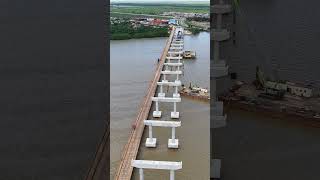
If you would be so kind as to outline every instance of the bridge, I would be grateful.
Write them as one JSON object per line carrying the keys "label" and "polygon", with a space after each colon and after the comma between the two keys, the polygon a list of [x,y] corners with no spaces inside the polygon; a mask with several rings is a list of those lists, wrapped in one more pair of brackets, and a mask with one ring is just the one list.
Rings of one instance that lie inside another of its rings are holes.
{"label": "bridge", "polygon": [[[151,122],[155,125],[170,126],[174,126],[175,123],[167,124],[151,121],[146,121],[150,112],[152,106],[152,102],[155,101],[157,105],[159,101],[160,102],[174,102],[174,111],[170,113],[173,118],[179,118],[179,112],[176,112],[176,102],[180,102],[182,100],[180,98],[170,97],[172,98],[160,96],[161,97],[155,97],[156,91],[158,85],[163,86],[163,85],[174,86],[181,84],[178,78],[178,76],[183,73],[180,71],[173,71],[163,70],[165,65],[165,61],[169,59],[174,59],[178,60],[182,59],[181,54],[182,53],[181,48],[170,48],[171,44],[177,38],[176,32],[178,28],[174,27],[171,31],[170,35],[167,41],[154,75],[150,83],[146,94],[140,106],[138,114],[135,120],[134,127],[131,132],[128,141],[123,150],[118,168],[114,178],[116,180],[130,180],[131,178],[134,166],[140,168],[139,172],[142,173],[141,165],[142,166],[149,163],[149,166],[144,167],[152,168],[157,162],[137,161],[136,158],[138,153],[141,140],[145,127],[145,123],[147,124]],[[168,75],[177,75],[177,81],[173,82],[169,82],[164,77],[164,80],[160,81],[161,75],[165,76]],[[171,63],[169,65],[167,62],[166,66],[171,66],[178,67],[182,64],[179,61],[177,64],[169,62]],[[175,41],[175,44],[179,44],[180,47],[183,46],[183,42]],[[158,113],[154,113],[155,116],[159,116],[159,112],[161,113],[161,111],[157,111]],[[173,175],[173,171],[171,169],[170,179]],[[167,162],[163,166],[173,163]],[[176,139],[175,138],[173,133],[172,140]],[[140,164],[143,162],[145,164]]]}

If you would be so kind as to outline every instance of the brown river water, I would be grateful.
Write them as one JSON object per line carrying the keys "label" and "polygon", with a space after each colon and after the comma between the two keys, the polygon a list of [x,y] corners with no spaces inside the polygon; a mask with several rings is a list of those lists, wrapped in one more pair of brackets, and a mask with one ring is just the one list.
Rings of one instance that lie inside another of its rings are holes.
{"label": "brown river water", "polygon": [[[150,39],[140,39],[116,41],[111,41],[110,47],[111,59],[110,65],[111,73],[111,134],[110,138],[111,146],[111,180],[119,163],[121,151],[128,140],[131,124],[134,120],[138,112],[138,107],[144,96],[155,69],[157,61],[165,45],[166,38],[152,38]],[[209,179],[209,167],[210,163],[209,158],[210,148],[209,123],[209,104],[188,99],[182,97],[182,102],[177,104],[177,109],[180,113],[180,119],[182,126],[176,129],[176,136],[179,140],[180,149],[176,150],[168,149],[167,144],[168,139],[171,135],[171,128],[163,128],[157,127],[153,128],[153,133],[157,140],[157,147],[151,149],[145,148],[144,143],[148,135],[146,127],[141,143],[139,153],[137,159],[167,161],[182,161],[183,169],[176,171],[175,175],[176,179],[194,179],[205,180]],[[197,60],[185,60],[184,69],[184,74],[182,77],[182,83],[186,84],[195,83],[200,86],[209,88],[210,38],[209,33],[203,32],[199,34],[191,36],[185,36],[185,50],[195,50],[197,54]],[[145,180],[151,179],[157,180],[169,178],[169,171],[159,170],[144,170]],[[174,106],[170,103],[160,103],[159,107],[163,114],[161,120],[170,120],[170,113]],[[133,179],[138,179],[138,171],[134,170]],[[169,89],[168,96],[172,93],[173,89]],[[151,115],[150,119],[153,119]]]}

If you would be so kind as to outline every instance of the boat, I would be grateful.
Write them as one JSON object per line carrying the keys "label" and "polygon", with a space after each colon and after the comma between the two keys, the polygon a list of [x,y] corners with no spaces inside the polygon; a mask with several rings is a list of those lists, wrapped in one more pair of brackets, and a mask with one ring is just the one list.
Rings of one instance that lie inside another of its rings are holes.
{"label": "boat", "polygon": [[186,59],[195,59],[196,57],[196,52],[194,51],[187,51],[187,50],[183,52],[183,57]]}
{"label": "boat", "polygon": [[[224,102],[234,108],[238,108],[249,111],[253,111],[261,113],[268,113],[276,117],[299,117],[305,119],[310,119],[315,120],[320,122],[320,109],[312,99],[316,97],[304,98],[294,98],[287,94],[281,98],[272,98],[260,95],[265,93],[265,91],[257,89],[255,85],[249,84],[242,84],[242,85],[230,89],[230,91],[225,93],[218,96],[218,99]],[[310,104],[307,106],[304,104]]]}
{"label": "boat", "polygon": [[189,97],[190,98],[207,102],[210,102],[210,94],[208,90],[208,89],[196,86],[191,86],[191,82],[189,87],[186,87],[183,85],[181,90],[179,92],[181,96]]}

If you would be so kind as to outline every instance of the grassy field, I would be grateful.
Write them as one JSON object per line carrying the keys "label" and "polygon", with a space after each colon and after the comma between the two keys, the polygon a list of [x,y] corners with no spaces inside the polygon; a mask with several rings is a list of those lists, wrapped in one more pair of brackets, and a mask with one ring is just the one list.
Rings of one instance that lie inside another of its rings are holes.
{"label": "grassy field", "polygon": [[125,13],[111,12],[110,15],[111,17],[115,17],[124,18],[129,16],[132,17],[148,17],[152,18],[167,19],[171,19],[174,17],[172,16],[168,16],[152,15],[148,16],[144,14],[131,14],[131,13],[129,14]]}
{"label": "grassy field", "polygon": [[111,12],[124,13],[142,14],[159,15],[165,12],[177,12],[196,13],[209,13],[210,9],[209,5],[203,4],[157,4],[151,3],[153,4],[143,3],[145,4],[137,3],[123,3],[119,4],[113,4],[111,7]]}

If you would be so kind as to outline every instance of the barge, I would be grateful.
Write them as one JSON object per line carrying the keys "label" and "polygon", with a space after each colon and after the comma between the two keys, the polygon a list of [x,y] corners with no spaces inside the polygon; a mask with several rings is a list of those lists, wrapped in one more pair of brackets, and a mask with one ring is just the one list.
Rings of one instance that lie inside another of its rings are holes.
{"label": "barge", "polygon": [[223,101],[227,109],[231,108],[235,108],[253,112],[266,113],[273,117],[299,117],[299,118],[315,120],[320,122],[320,97],[309,97],[309,98],[293,95],[287,93],[271,95],[265,92],[268,91],[258,89],[252,84],[238,84],[232,87],[229,92],[227,92],[217,97],[219,100]]}
{"label": "barge", "polygon": [[209,89],[199,87],[197,86],[191,86],[191,82],[189,87],[186,87],[182,85],[182,89],[179,92],[181,96],[187,97],[193,99],[202,101],[206,102],[210,102],[210,94],[208,90]]}
{"label": "barge", "polygon": [[187,50],[183,52],[183,58],[186,59],[195,59],[196,57],[196,52],[194,51],[187,51]]}

